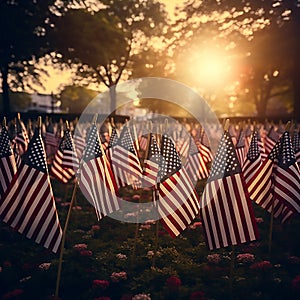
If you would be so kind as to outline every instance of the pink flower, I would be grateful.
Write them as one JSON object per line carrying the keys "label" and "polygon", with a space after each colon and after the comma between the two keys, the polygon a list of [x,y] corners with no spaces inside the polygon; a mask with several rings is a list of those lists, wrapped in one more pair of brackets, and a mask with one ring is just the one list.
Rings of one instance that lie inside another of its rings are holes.
{"label": "pink flower", "polygon": [[7,293],[2,296],[2,299],[8,299],[16,297],[23,294],[25,292],[21,289],[16,289]]}
{"label": "pink flower", "polygon": [[259,224],[264,222],[263,218],[259,217],[258,217],[256,218],[255,218],[257,223]]}
{"label": "pink flower", "polygon": [[237,255],[237,259],[238,263],[250,263],[254,262],[255,258],[255,256],[253,254],[249,253],[242,253],[244,254],[239,254]]}
{"label": "pink flower", "polygon": [[127,278],[127,273],[123,271],[119,272],[113,272],[110,277],[113,283],[114,282],[118,282],[122,280],[126,280]]}
{"label": "pink flower", "polygon": [[82,250],[87,249],[87,244],[80,243],[82,244],[75,244],[73,247],[73,249],[78,250]]}
{"label": "pink flower", "polygon": [[204,297],[204,292],[202,291],[196,291],[198,292],[193,292],[190,296],[189,300],[202,300],[206,299]]}
{"label": "pink flower", "polygon": [[213,264],[217,264],[221,261],[221,257],[220,254],[210,254],[212,255],[207,255],[207,259],[209,263]]}
{"label": "pink flower", "polygon": [[178,289],[181,285],[181,281],[180,278],[179,278],[175,276],[170,276],[172,277],[167,278],[166,283],[169,289],[174,290]]}
{"label": "pink flower", "polygon": [[296,264],[296,265],[300,264],[300,258],[296,256],[291,256],[289,257],[288,258],[288,262],[291,264]]}
{"label": "pink flower", "polygon": [[202,225],[202,223],[200,222],[195,222],[188,227],[191,229],[196,229],[197,227],[201,227]]}
{"label": "pink flower", "polygon": [[273,267],[272,266],[272,265],[270,261],[260,261],[262,262],[258,262],[251,265],[250,268],[251,269],[259,271],[265,271]]}
{"label": "pink flower", "polygon": [[93,231],[97,231],[100,230],[100,226],[98,225],[93,225],[92,228]]}
{"label": "pink flower", "polygon": [[75,206],[71,208],[74,210],[76,210],[81,211],[82,209],[82,207],[80,206]]}
{"label": "pink flower", "polygon": [[132,196],[132,199],[134,200],[138,200],[142,197],[140,195],[136,194]]}
{"label": "pink flower", "polygon": [[143,229],[147,229],[147,230],[151,229],[151,225],[149,224],[143,224],[139,226],[141,227],[139,228]]}
{"label": "pink flower", "polygon": [[93,280],[93,286],[94,288],[99,287],[103,289],[104,289],[108,288],[109,284],[109,281],[105,280],[100,280],[97,279]]}
{"label": "pink flower", "polygon": [[81,256],[92,256],[93,254],[93,252],[89,250],[80,250],[80,252],[79,252]]}
{"label": "pink flower", "polygon": [[52,263],[43,263],[39,265],[38,268],[42,270],[48,270],[50,268],[51,264]]}
{"label": "pink flower", "polygon": [[119,253],[115,256],[120,260],[127,260],[127,256],[125,254]]}
{"label": "pink flower", "polygon": [[297,275],[292,281],[292,286],[294,290],[300,290],[300,275]]}

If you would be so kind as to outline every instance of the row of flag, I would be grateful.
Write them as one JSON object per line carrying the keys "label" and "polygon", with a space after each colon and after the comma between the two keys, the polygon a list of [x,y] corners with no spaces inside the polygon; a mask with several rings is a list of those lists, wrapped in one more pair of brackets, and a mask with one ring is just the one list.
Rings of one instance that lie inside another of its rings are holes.
{"label": "row of flag", "polygon": [[[185,230],[197,216],[201,218],[209,250],[257,240],[259,236],[253,209],[254,202],[271,213],[283,223],[300,212],[300,176],[298,164],[300,159],[300,132],[295,130],[292,137],[289,130],[273,126],[256,126],[252,124],[245,126],[225,126],[222,136],[218,138],[217,152],[213,154],[210,147],[209,136],[213,136],[213,125],[210,133],[197,125],[177,126],[178,130],[167,130],[158,125],[159,130],[143,133],[144,124],[127,124],[120,128],[110,123],[106,132],[98,128],[96,123],[74,126],[67,123],[64,129],[50,120],[38,126],[34,132],[18,118],[12,126],[3,125],[0,135],[0,218],[16,230],[54,252],[59,250],[62,234],[51,185],[50,177],[66,183],[75,178],[85,197],[94,207],[99,220],[105,216],[122,208],[120,204],[119,189],[125,186],[131,186],[135,189],[146,187],[153,188],[153,207],[157,210],[161,222],[171,236],[175,237]],[[199,196],[195,189],[195,182],[206,179],[203,195]]]}

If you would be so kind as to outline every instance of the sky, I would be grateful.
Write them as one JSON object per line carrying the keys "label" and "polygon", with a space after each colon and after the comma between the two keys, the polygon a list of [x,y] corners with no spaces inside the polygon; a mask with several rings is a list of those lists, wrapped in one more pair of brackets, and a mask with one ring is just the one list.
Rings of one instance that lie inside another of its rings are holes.
{"label": "sky", "polygon": [[[72,81],[70,77],[71,75],[71,71],[69,70],[63,70],[63,71],[56,69],[49,65],[46,68],[49,74],[49,77],[43,75],[41,80],[45,88],[39,89],[38,90],[39,93],[44,94],[59,93],[60,91],[60,86],[64,84],[71,84]],[[160,2],[165,4],[166,8],[171,16],[174,12],[175,6],[177,5],[181,5],[185,2],[184,1],[176,0],[160,0]]]}

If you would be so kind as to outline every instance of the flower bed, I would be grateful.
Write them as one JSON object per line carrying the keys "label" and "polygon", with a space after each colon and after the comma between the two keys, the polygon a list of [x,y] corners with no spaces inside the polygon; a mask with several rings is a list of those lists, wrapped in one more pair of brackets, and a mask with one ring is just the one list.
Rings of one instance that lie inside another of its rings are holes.
{"label": "flower bed", "polygon": [[[94,210],[82,196],[79,191],[76,198],[76,205],[72,212],[66,240],[60,288],[60,298],[64,300],[71,299],[183,299],[264,299],[297,299],[300,295],[300,223],[298,217],[294,218],[291,223],[283,226],[275,221],[273,234],[272,253],[268,254],[269,214],[254,206],[260,232],[260,240],[252,243],[210,252],[206,246],[201,221],[197,218],[182,235],[174,239],[169,236],[161,225],[152,220],[143,224],[125,223],[107,217],[98,222]],[[51,253],[45,249],[15,232],[1,222],[0,249],[0,299],[53,299],[55,288],[59,255]],[[72,185],[65,200],[65,188],[57,182],[52,182],[62,227],[69,207]],[[136,196],[138,192],[128,189],[124,191],[127,200],[137,202],[142,200]]]}

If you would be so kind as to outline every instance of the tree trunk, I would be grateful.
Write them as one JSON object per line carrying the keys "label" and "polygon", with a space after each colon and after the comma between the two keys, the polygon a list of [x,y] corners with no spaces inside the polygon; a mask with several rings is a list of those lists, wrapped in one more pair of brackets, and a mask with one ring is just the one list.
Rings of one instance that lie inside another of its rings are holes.
{"label": "tree trunk", "polygon": [[116,85],[111,85],[109,89],[110,93],[110,110],[112,115],[115,115],[116,105]]}
{"label": "tree trunk", "polygon": [[294,13],[293,24],[294,44],[293,61],[294,61],[292,73],[292,77],[294,92],[294,100],[293,98],[294,106],[294,119],[300,122],[300,60],[299,56],[300,50],[300,39],[298,35],[299,25],[300,27],[300,8],[294,8]]}
{"label": "tree trunk", "polygon": [[10,114],[11,110],[10,104],[9,93],[8,76],[8,68],[7,66],[1,69],[2,81],[2,94],[3,108],[3,112],[6,114]]}

